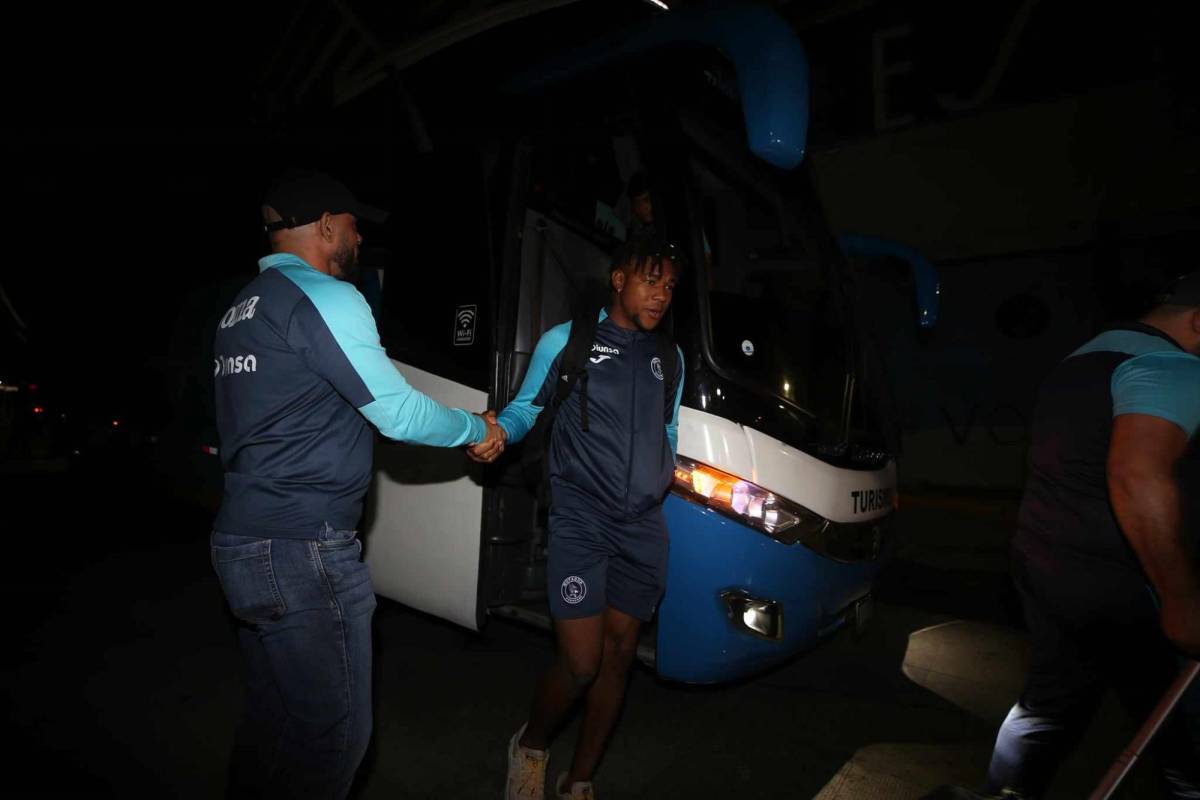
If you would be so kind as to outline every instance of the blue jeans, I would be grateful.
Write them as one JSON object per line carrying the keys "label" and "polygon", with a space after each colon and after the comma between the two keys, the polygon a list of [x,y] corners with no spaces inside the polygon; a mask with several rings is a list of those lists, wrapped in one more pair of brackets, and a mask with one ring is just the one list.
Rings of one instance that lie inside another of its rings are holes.
{"label": "blue jeans", "polygon": [[352,531],[336,531],[327,527],[317,540],[263,539],[212,532],[211,543],[212,561],[233,615],[239,620],[238,636],[246,667],[247,693],[231,759],[229,796],[239,798],[343,798],[365,753],[372,729],[371,689],[372,659],[371,622],[376,603],[368,570],[361,558],[361,543]]}

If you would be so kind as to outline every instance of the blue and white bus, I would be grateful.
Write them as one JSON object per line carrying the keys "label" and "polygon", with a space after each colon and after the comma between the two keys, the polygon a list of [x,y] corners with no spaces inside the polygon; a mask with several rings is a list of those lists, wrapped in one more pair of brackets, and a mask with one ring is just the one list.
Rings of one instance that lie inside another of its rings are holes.
{"label": "blue and white bus", "polygon": [[[807,127],[807,64],[797,36],[774,12],[758,7],[723,6],[653,14],[645,4],[581,3],[556,7],[488,30],[394,54],[403,91],[385,81],[345,102],[339,113],[373,120],[386,115],[395,134],[387,169],[394,187],[389,237],[395,262],[384,266],[378,315],[381,337],[396,365],[414,386],[446,404],[472,409],[501,408],[515,395],[540,334],[569,317],[572,297],[606,280],[610,252],[633,226],[626,189],[635,173],[647,176],[658,226],[690,256],[687,276],[673,302],[673,332],[687,359],[675,484],[664,505],[671,538],[667,594],[638,654],[664,678],[703,684],[754,674],[814,646],[846,624],[861,625],[869,614],[873,581],[887,557],[896,502],[896,430],[882,368],[856,315],[854,278],[822,213],[804,155]],[[546,514],[520,472],[518,445],[487,469],[469,463],[460,453],[379,442],[368,507],[364,549],[379,594],[475,630],[495,614],[548,624],[545,602]]]}

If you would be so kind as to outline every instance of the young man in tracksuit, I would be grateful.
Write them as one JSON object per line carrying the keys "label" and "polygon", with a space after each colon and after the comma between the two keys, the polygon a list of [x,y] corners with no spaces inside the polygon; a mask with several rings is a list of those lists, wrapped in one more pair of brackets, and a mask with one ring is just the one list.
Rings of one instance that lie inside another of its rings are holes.
{"label": "young man in tracksuit", "polygon": [[[581,397],[581,379],[559,408],[549,443],[549,468],[551,485],[550,530],[547,585],[558,645],[557,658],[541,680],[529,719],[509,742],[506,798],[542,799],[549,741],[580,695],[585,696],[585,713],[571,769],[559,775],[555,790],[561,798],[592,798],[591,779],[620,708],[641,625],[652,617],[665,586],[668,540],[661,507],[673,477],[679,404],[683,380],[683,355],[674,345],[663,358],[655,331],[670,306],[680,266],[669,250],[648,237],[624,246],[612,262],[610,306],[601,313],[586,365],[586,399]],[[561,380],[560,365],[571,322],[549,329],[539,342],[518,396],[498,416],[510,442],[525,437]]]}

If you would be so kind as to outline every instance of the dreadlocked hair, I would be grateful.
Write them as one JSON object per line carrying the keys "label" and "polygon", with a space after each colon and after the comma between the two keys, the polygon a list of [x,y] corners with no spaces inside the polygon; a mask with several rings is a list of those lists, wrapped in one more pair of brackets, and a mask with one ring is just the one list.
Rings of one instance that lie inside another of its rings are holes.
{"label": "dreadlocked hair", "polygon": [[628,266],[634,272],[643,272],[654,277],[662,276],[663,259],[669,259],[674,266],[676,276],[680,275],[685,268],[686,260],[682,251],[671,244],[664,238],[656,233],[647,233],[634,236],[617,246],[613,253],[610,268],[611,273]]}

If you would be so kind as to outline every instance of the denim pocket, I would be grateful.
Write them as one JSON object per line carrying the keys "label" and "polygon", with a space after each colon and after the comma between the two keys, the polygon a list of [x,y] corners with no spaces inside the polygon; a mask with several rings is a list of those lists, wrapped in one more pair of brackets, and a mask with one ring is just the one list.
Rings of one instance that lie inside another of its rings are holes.
{"label": "denim pocket", "polygon": [[369,571],[362,559],[362,543],[355,530],[328,530],[317,542],[316,555],[332,590],[336,593],[346,592],[365,582],[369,582]]}
{"label": "denim pocket", "polygon": [[352,545],[356,545],[361,553],[361,543],[357,536],[357,531],[352,529],[348,530],[335,530],[327,525],[326,528],[319,537],[317,541],[320,548],[325,549],[336,549],[348,547]]}
{"label": "denim pocket", "polygon": [[271,539],[249,539],[247,543],[230,546],[212,545],[212,561],[232,613],[239,619],[250,624],[257,624],[279,620],[286,611],[286,606],[278,588],[271,559]]}

